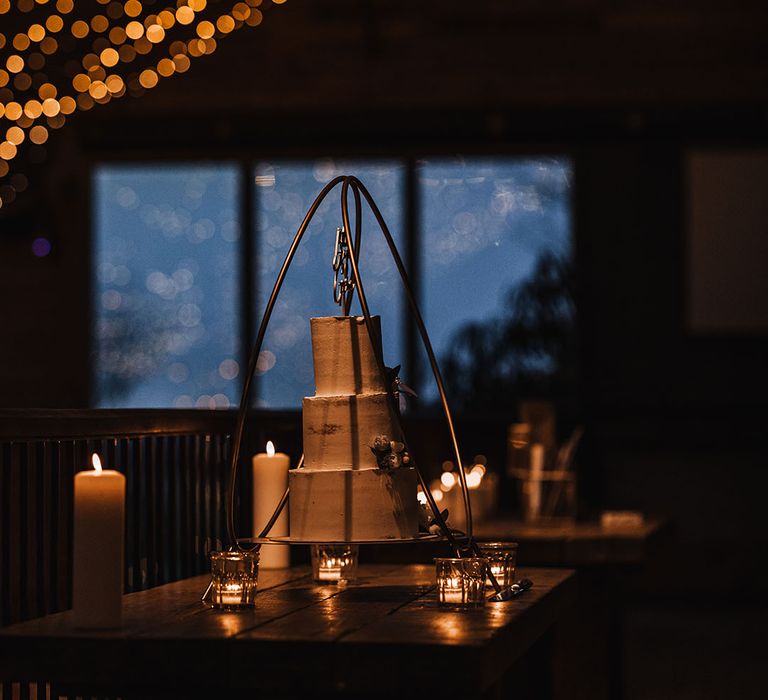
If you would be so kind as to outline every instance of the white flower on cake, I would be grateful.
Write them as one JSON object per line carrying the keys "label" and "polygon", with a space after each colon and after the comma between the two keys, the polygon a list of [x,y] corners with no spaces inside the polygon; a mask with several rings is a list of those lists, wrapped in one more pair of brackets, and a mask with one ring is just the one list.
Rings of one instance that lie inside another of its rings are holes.
{"label": "white flower on cake", "polygon": [[379,435],[374,440],[371,448],[380,469],[385,470],[396,469],[402,466],[410,463],[410,458],[405,448],[405,444],[401,442],[392,440],[386,435]]}

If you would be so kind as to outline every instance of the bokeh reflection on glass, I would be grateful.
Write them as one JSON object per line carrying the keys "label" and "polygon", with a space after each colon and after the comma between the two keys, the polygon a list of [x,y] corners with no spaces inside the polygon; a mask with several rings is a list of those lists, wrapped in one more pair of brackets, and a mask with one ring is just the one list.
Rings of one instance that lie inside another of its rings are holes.
{"label": "bokeh reflection on glass", "polygon": [[99,167],[94,174],[94,271],[95,405],[99,407],[136,407],[225,408],[237,404],[240,390],[239,343],[239,174],[235,166],[108,166]]}

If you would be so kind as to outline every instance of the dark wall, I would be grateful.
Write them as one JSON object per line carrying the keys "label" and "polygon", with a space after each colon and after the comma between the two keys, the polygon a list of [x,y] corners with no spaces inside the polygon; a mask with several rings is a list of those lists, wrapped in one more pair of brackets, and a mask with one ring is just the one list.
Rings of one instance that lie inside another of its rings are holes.
{"label": "dark wall", "polygon": [[[424,153],[568,153],[574,157],[583,379],[580,406],[590,431],[582,458],[583,494],[588,507],[632,506],[676,520],[686,554],[676,564],[675,575],[689,586],[699,581],[697,564],[714,543],[720,553],[739,551],[733,577],[751,576],[753,556],[765,545],[767,525],[757,514],[766,481],[761,439],[768,400],[767,335],[696,337],[685,329],[685,154],[688,147],[734,145],[751,149],[765,145],[768,96],[767,13],[761,3],[661,2],[490,2],[359,2],[337,0],[270,7],[262,26],[222,41],[217,52],[139,100],[121,100],[76,117],[51,139],[47,164],[30,173],[31,190],[0,213],[0,407],[84,407],[89,397],[89,165],[103,159],[251,158],[262,155],[418,155]],[[39,260],[30,254],[30,241],[39,234],[52,238],[53,254]]]}

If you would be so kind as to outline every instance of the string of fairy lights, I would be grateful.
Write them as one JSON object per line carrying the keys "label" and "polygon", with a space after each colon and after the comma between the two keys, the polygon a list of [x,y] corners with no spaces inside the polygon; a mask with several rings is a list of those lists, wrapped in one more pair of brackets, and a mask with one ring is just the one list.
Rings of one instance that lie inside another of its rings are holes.
{"label": "string of fairy lights", "polygon": [[[193,60],[214,53],[220,41],[241,28],[258,26],[262,21],[262,0],[176,0],[175,5],[164,0],[0,0],[0,207],[10,204],[29,184],[21,170],[23,162],[40,163],[45,159],[45,145],[52,131],[60,128],[79,111],[87,111],[125,96],[138,97],[155,88],[164,80],[189,71]],[[283,4],[287,0],[270,0],[274,4]],[[12,23],[18,31],[6,31]]]}

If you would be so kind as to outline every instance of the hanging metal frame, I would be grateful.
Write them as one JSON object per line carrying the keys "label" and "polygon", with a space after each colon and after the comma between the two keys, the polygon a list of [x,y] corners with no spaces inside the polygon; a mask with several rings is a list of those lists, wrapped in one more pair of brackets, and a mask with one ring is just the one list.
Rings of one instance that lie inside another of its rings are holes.
{"label": "hanging metal frame", "polygon": [[[333,179],[324,186],[311,205],[296,233],[279,272],[264,311],[255,341],[251,351],[245,376],[230,460],[226,505],[228,535],[232,547],[241,550],[261,548],[258,539],[265,539],[288,501],[289,489],[284,492],[271,517],[257,537],[250,541],[251,547],[242,546],[247,540],[237,538],[234,517],[237,473],[250,393],[261,349],[272,313],[289,268],[304,235],[318,208],[334,188],[341,184],[340,204],[344,241],[352,254],[345,256],[352,268],[352,282],[341,289],[337,288],[339,277],[337,254],[340,233],[337,229],[336,247],[334,255],[334,298],[342,307],[343,315],[349,315],[354,294],[356,292],[381,375],[387,376],[379,344],[375,342],[375,333],[359,269],[362,234],[362,203],[363,198],[377,222],[399,274],[411,313],[428,359],[439,394],[443,413],[449,430],[452,448],[458,469],[466,524],[466,534],[451,529],[442,514],[412,454],[411,459],[435,522],[457,556],[479,556],[480,551],[473,538],[473,527],[470,498],[455,429],[439,367],[406,270],[393,238],[381,213],[371,194],[357,177],[344,174]],[[350,226],[349,203],[350,190],[354,200],[354,229]],[[501,588],[489,571],[491,581],[498,594]],[[391,411],[395,411],[393,392],[389,391]],[[297,467],[302,468],[304,460],[303,454]],[[353,229],[354,237],[350,242],[349,233]]]}

